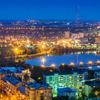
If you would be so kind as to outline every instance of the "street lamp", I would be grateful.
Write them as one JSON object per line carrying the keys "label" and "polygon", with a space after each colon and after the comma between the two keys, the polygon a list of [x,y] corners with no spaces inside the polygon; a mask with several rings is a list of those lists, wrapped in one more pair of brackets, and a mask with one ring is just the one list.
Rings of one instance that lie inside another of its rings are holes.
{"label": "street lamp", "polygon": [[28,41],[27,39],[27,43],[30,43],[29,39]]}
{"label": "street lamp", "polygon": [[46,46],[42,45],[42,49],[43,48]]}
{"label": "street lamp", "polygon": [[41,67],[46,67],[43,65],[41,65]]}
{"label": "street lamp", "polygon": [[16,51],[19,49],[15,48]]}
{"label": "street lamp", "polygon": [[19,51],[18,48],[15,48],[14,51],[17,57]]}
{"label": "street lamp", "polygon": [[47,60],[44,58],[42,58],[41,61],[43,64],[44,66],[44,62]]}
{"label": "street lamp", "polygon": [[83,62],[80,62],[80,65],[83,65]]}
{"label": "street lamp", "polygon": [[92,64],[92,61],[89,61],[88,64]]}
{"label": "street lamp", "polygon": [[72,62],[69,64],[72,66],[74,66],[74,63]]}
{"label": "street lamp", "polygon": [[62,63],[62,67],[63,66],[66,64]]}

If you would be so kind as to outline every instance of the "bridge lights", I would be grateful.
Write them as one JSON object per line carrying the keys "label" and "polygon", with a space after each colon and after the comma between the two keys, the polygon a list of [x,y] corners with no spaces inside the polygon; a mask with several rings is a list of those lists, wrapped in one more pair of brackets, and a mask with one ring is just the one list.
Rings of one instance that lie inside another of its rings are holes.
{"label": "bridge lights", "polygon": [[89,66],[90,69],[93,69],[91,68],[93,67]]}
{"label": "bridge lights", "polygon": [[92,64],[92,61],[89,61],[88,64]]}
{"label": "bridge lights", "polygon": [[72,61],[70,64],[71,66],[75,65]]}
{"label": "bridge lights", "polygon": [[41,67],[46,67],[43,65],[41,65]]}
{"label": "bridge lights", "polygon": [[80,62],[80,65],[83,65],[83,62]]}
{"label": "bridge lights", "polygon": [[55,67],[55,64],[51,64],[51,67]]}
{"label": "bridge lights", "polygon": [[62,67],[63,66],[66,64],[62,63]]}
{"label": "bridge lights", "polygon": [[100,61],[97,61],[97,63],[100,63]]}
{"label": "bridge lights", "polygon": [[100,68],[100,66],[96,66],[99,68]]}

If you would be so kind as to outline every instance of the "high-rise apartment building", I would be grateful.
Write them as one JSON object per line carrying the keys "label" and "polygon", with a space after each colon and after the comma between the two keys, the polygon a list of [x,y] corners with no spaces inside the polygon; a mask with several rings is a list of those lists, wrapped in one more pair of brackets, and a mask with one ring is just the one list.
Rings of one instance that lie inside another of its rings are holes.
{"label": "high-rise apartment building", "polygon": [[70,73],[66,73],[64,74],[60,73],[48,74],[44,74],[43,77],[43,83],[46,85],[48,85],[52,87],[53,88],[52,91],[55,96],[57,93],[57,88],[67,88],[65,87],[73,89],[77,89],[78,94],[79,93],[82,93],[84,90],[84,80],[86,80],[88,76],[88,72],[85,70],[77,69],[79,70],[75,70]]}

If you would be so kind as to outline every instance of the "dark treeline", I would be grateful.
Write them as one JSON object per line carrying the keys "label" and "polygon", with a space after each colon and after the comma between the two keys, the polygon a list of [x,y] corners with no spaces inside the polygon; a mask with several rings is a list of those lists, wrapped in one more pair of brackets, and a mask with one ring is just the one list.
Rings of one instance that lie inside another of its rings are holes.
{"label": "dark treeline", "polygon": [[0,48],[0,57],[8,57],[13,58],[15,56],[28,54],[26,55],[35,54],[36,54],[45,52],[50,54],[53,55],[53,54],[58,55],[63,55],[65,52],[67,54],[73,52],[74,53],[75,52],[79,52],[84,51],[82,52],[91,51],[95,51],[95,49],[87,49],[83,48],[85,49],[70,48],[66,46],[65,48],[62,46],[54,46],[52,49],[51,47],[48,49],[44,49],[41,47],[36,47],[33,49],[23,48],[21,47],[16,50],[16,47],[14,50],[14,47],[12,51],[12,48],[5,48],[7,47]]}
{"label": "dark treeline", "polygon": [[[41,47],[37,47],[34,49],[22,48],[18,48],[16,51],[16,48],[12,50],[12,49],[13,48],[9,49],[5,47],[5,48],[4,47],[1,51],[0,49],[0,57],[13,57],[17,55],[22,55],[27,54],[27,55],[31,54],[35,54],[43,52],[42,48]],[[5,49],[6,49],[7,50],[2,50]]]}
{"label": "dark treeline", "polygon": [[79,52],[83,52],[84,53],[88,51],[95,51],[95,49],[85,49],[87,48],[82,49],[72,48],[67,47],[65,48],[62,46],[55,46],[54,48],[50,48],[50,53],[49,51],[50,55],[54,55],[52,54],[57,55],[63,55],[65,52],[67,54]]}

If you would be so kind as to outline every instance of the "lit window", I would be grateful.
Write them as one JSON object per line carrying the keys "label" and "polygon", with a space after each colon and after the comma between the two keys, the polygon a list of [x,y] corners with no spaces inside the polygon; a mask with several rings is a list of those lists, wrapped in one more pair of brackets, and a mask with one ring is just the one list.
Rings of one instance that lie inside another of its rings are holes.
{"label": "lit window", "polygon": [[40,92],[43,93],[43,91]]}

